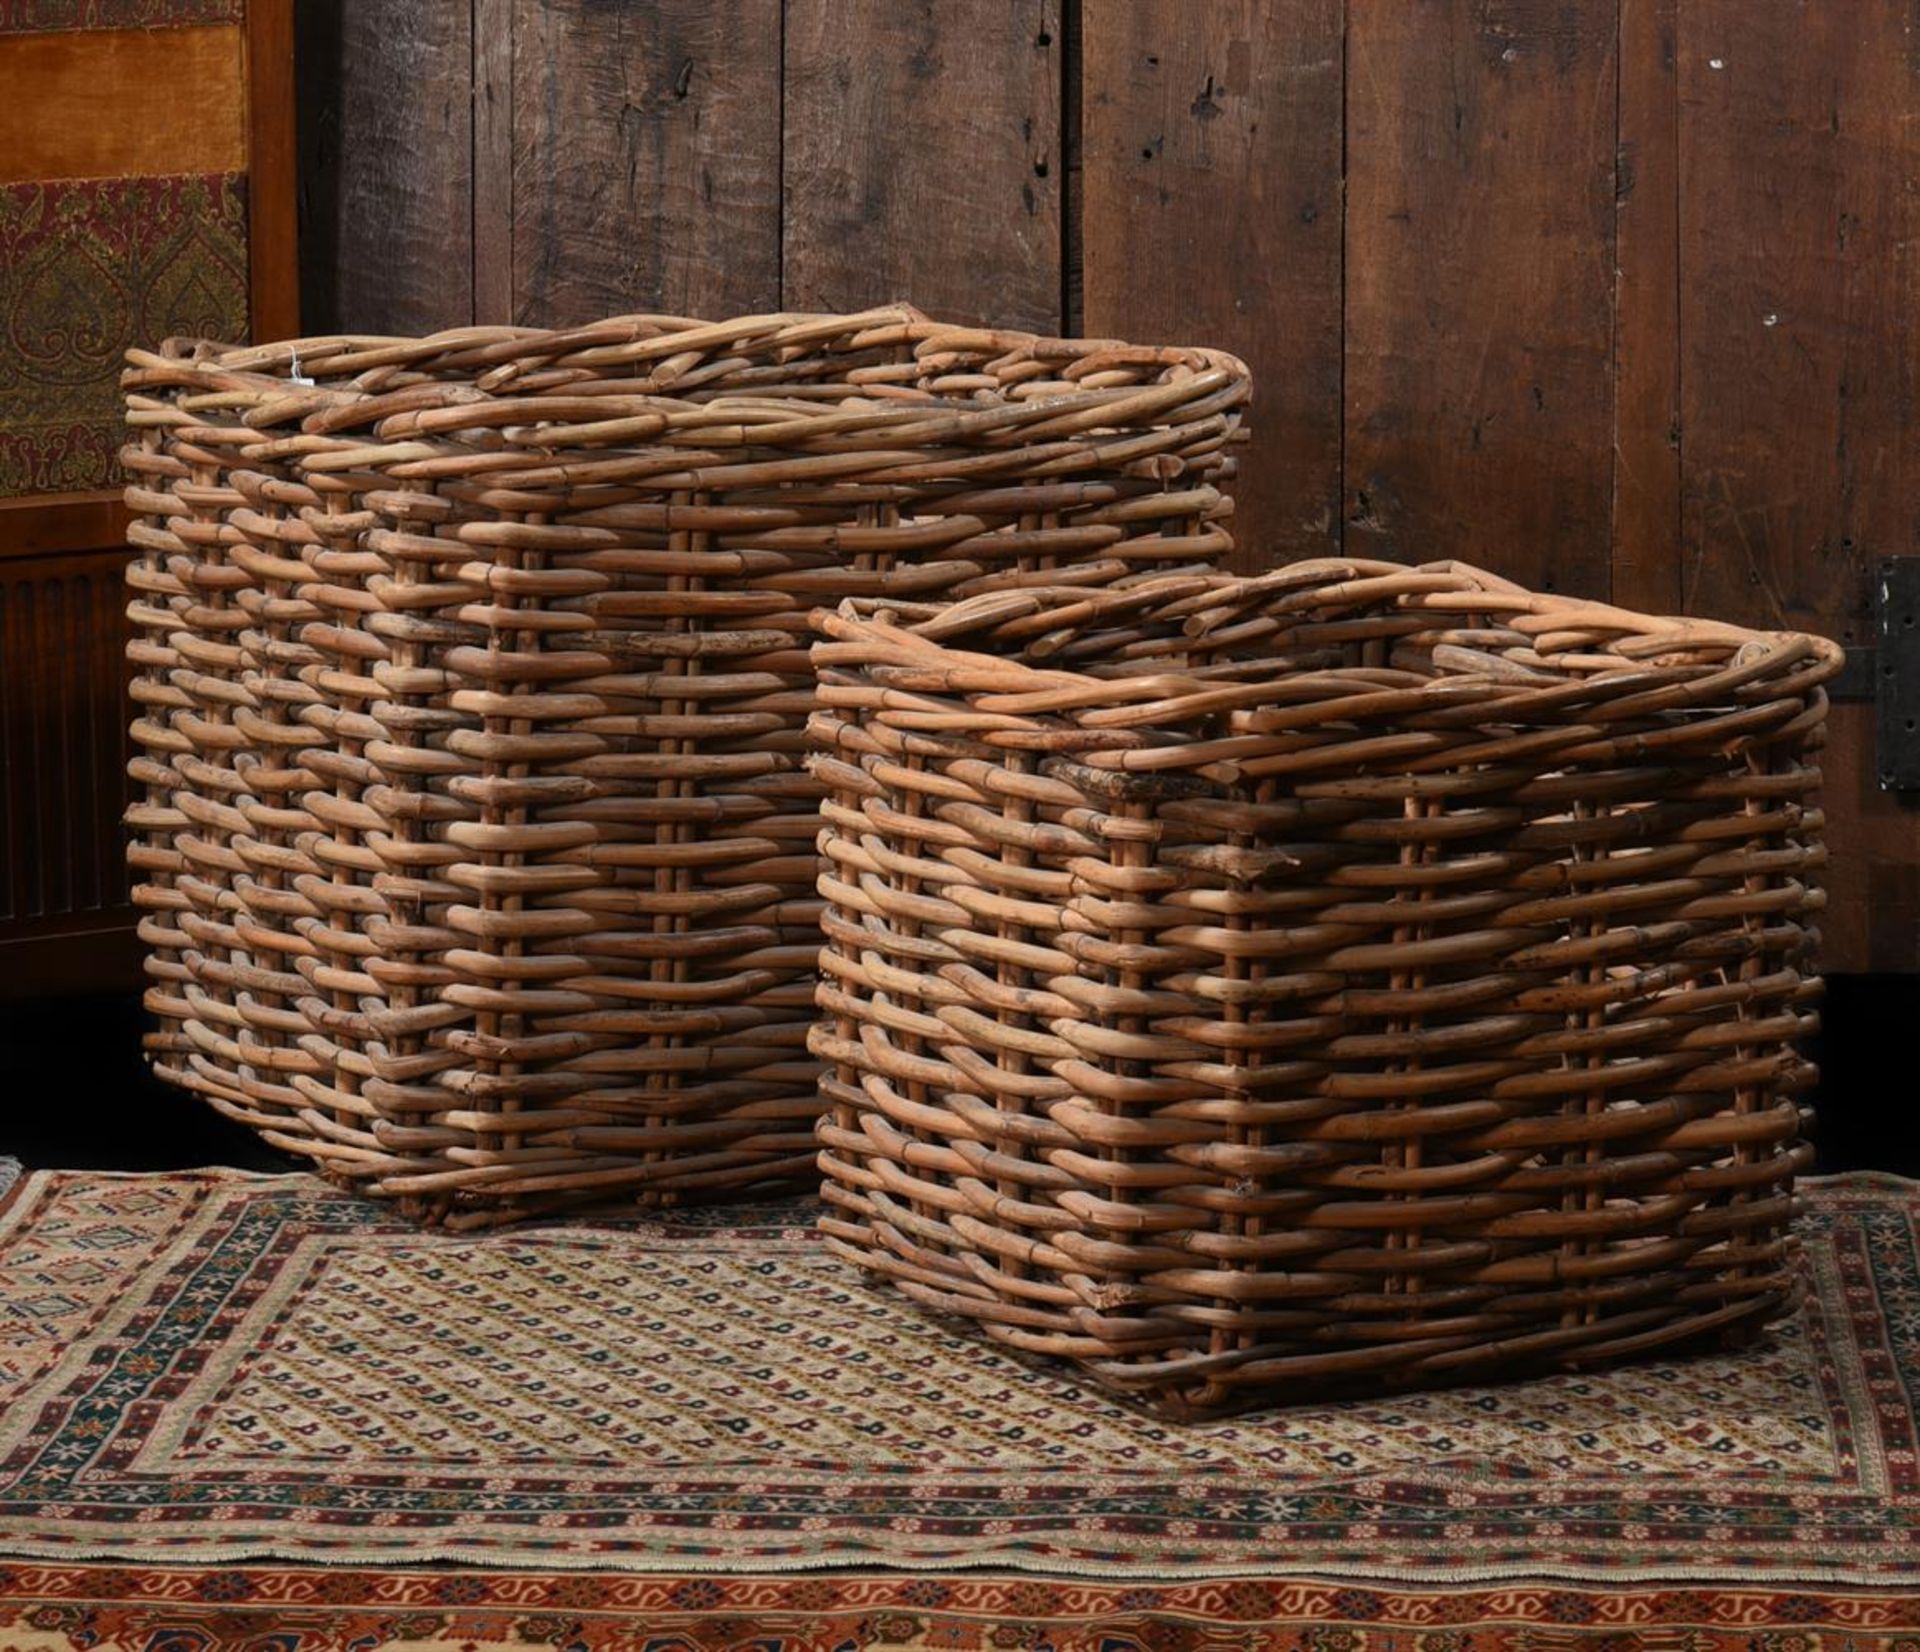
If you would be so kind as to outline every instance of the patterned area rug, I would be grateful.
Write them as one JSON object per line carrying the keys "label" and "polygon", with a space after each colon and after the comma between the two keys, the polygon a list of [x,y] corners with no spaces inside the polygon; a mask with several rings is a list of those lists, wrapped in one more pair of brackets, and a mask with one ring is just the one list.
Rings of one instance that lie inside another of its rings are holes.
{"label": "patterned area rug", "polygon": [[1287,1647],[1327,1652],[1903,1652],[1920,1652],[1912,1597],[1759,1589],[1648,1588],[1604,1591],[1533,1585],[1414,1591],[1347,1584],[1232,1581],[1156,1586],[975,1576],[655,1579],[599,1574],[320,1570],[286,1567],[147,1569],[0,1565],[0,1645],[77,1652],[491,1652],[545,1645],[573,1652],[721,1652],[850,1652],[871,1648],[937,1648],[955,1652],[1268,1652]]}
{"label": "patterned area rug", "polygon": [[0,1198],[4,1198],[22,1174],[22,1166],[19,1160],[8,1157],[0,1156]]}
{"label": "patterned area rug", "polygon": [[152,1178],[33,1172],[0,1211],[0,1549],[17,1557],[201,1566],[268,1557],[370,1566],[454,1560],[556,1572],[623,1572],[727,1591],[746,1579],[844,1568],[894,1573],[894,1594],[966,1568],[1159,1589],[1218,1577],[1468,1587],[1510,1579],[1637,1587],[1690,1580],[1763,1592],[1834,1584],[1920,1589],[1920,1493],[1914,1417],[1920,1373],[1920,1186],[1872,1176],[1813,1183],[1804,1225],[1811,1306],[1751,1349],[1587,1377],[1312,1408],[1195,1427],[1158,1423],[916,1314],[824,1255],[795,1205],[599,1227],[557,1226],[468,1238],[421,1235],[310,1178],[207,1172]]}

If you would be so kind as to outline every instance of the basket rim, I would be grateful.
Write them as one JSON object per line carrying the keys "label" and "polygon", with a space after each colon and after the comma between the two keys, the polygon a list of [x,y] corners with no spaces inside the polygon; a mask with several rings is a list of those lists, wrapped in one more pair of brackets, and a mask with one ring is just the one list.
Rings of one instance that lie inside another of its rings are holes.
{"label": "basket rim", "polygon": [[[1003,656],[952,648],[944,638],[1029,616],[1094,617],[1124,608],[1181,603],[1195,612],[1246,605],[1266,595],[1313,590],[1322,598],[1362,600],[1395,594],[1409,608],[1460,606],[1435,599],[1470,594],[1479,607],[1507,610],[1519,630],[1548,631],[1555,625],[1614,629],[1652,644],[1784,648],[1801,642],[1836,670],[1845,664],[1843,646],[1815,632],[1756,628],[1695,616],[1646,613],[1591,599],[1535,591],[1483,568],[1455,560],[1410,564],[1339,556],[1291,561],[1263,574],[1243,575],[1202,568],[1155,572],[1110,587],[1032,584],[1009,591],[984,593],[949,603],[912,603],[895,598],[853,597],[813,613],[816,628],[893,643],[902,635],[936,645],[945,653],[1026,672],[1043,679],[1109,680],[1058,668],[1037,668]],[[908,618],[904,626],[890,622],[894,614]],[[1189,621],[1189,635],[1202,627]]]}
{"label": "basket rim", "polygon": [[[611,454],[627,442],[675,445],[783,445],[874,430],[923,445],[941,438],[975,439],[1014,429],[1028,442],[1080,431],[1099,413],[1121,428],[1190,423],[1244,404],[1251,395],[1251,371],[1238,356],[1207,346],[1133,344],[1116,338],[1052,336],[936,320],[907,303],[848,313],[780,311],[716,321],[636,312],[569,329],[471,325],[418,336],[329,333],[248,346],[185,336],[126,351],[121,383],[139,425],[165,407],[149,393],[171,391],[225,398],[225,410],[255,427],[297,427],[310,438],[373,427],[382,438],[418,438],[486,425],[539,423],[542,446],[588,445]],[[705,387],[697,369],[717,352],[736,351],[739,366],[766,367],[837,339],[848,354],[909,346],[925,380],[948,370],[948,356],[976,357],[968,376],[1001,375],[1003,386],[946,395],[902,385],[870,368],[821,387],[838,393],[816,397]],[[1034,363],[1055,367],[1060,381],[1096,380],[1085,389],[1018,394]],[[1152,380],[1102,385],[1101,374],[1146,366],[1160,369]],[[488,406],[507,412],[506,419],[481,417]],[[608,368],[628,370],[629,378],[601,377]]]}
{"label": "basket rim", "polygon": [[[999,722],[991,743],[1016,748],[1029,743],[1014,724],[1026,725],[1036,737],[1065,728],[1111,736],[1105,749],[1079,749],[1077,759],[1103,767],[1168,766],[1166,740],[1184,724],[1224,714],[1230,723],[1288,703],[1274,692],[1280,683],[1416,710],[1468,704],[1490,721],[1521,712],[1585,721],[1604,698],[1608,721],[1738,698],[1750,716],[1754,683],[1774,701],[1814,690],[1842,670],[1842,647],[1814,633],[1764,631],[1693,617],[1649,615],[1578,598],[1536,592],[1470,564],[1451,561],[1412,566],[1365,559],[1322,557],[1250,577],[1194,571],[1149,575],[1102,590],[1042,585],[976,596],[943,606],[858,597],[814,612],[813,661],[825,705],[858,704],[886,714],[886,694],[962,700]],[[1151,610],[1196,636],[1236,616],[1291,599],[1301,609],[1318,602],[1383,603],[1439,618],[1492,609],[1521,634],[1551,642],[1558,634],[1618,655],[1618,664],[1576,671],[1473,658],[1417,684],[1391,680],[1405,675],[1363,666],[1308,667],[1250,680],[1199,676],[1174,669],[1107,676],[958,646],[949,639],[990,631],[1003,647],[1084,624]],[[834,691],[834,672],[880,678],[878,688]],[[1705,656],[1688,663],[1670,657],[1688,650]]]}

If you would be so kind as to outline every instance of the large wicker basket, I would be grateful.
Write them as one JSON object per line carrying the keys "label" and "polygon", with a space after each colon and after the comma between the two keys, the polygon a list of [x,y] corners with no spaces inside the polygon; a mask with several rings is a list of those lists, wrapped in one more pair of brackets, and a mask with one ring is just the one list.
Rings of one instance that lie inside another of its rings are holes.
{"label": "large wicker basket", "polygon": [[1101,1382],[1188,1415],[1324,1388],[1422,1384],[1608,1361],[1681,1340],[1743,1336],[1794,1301],[1791,1181],[1808,1160],[1797,1094],[1813,1076],[1793,1046],[1812,1029],[1820,816],[1811,806],[1834,644],[1539,596],[1469,567],[1302,563],[1264,578],[1149,578],[1103,591],[988,595],[939,610],[856,601],[820,617],[816,770],[830,787],[822,835],[827,938],[814,1049],[830,1063],[821,1139],[831,1243],[929,1307],[971,1317],[1007,1345],[1082,1362]]}
{"label": "large wicker basket", "polygon": [[131,813],[159,1072],[335,1176],[437,1221],[472,1226],[634,1190],[659,1198],[746,1192],[811,1170],[818,1069],[805,1050],[818,942],[815,787],[804,771],[808,611],[853,595],[941,598],[1030,580],[1096,585],[1147,568],[1211,562],[1229,548],[1223,480],[1248,387],[1243,365],[1215,352],[1058,340],[948,326],[895,307],[850,317],[780,315],[722,323],[631,316],[568,332],[474,328],[417,340],[326,337],[246,349],[183,340],[130,355],[129,408],[139,803]]}

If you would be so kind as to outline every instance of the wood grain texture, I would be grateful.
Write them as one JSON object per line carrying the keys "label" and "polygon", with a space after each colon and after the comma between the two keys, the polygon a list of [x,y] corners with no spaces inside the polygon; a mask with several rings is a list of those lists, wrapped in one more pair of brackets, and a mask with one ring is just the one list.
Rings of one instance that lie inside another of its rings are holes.
{"label": "wood grain texture", "polygon": [[155,30],[84,30],[0,35],[0,183],[233,172],[244,169],[247,154],[242,29],[226,25]]}
{"label": "wood grain texture", "polygon": [[[1863,0],[1844,9],[1797,3],[1751,9],[1731,0],[1690,0],[1679,15],[1682,458],[1683,599],[1688,612],[1738,615],[1753,623],[1816,629],[1852,645],[1871,642],[1871,566],[1881,556],[1915,550],[1916,371],[1909,332],[1916,298],[1914,191],[1920,148],[1912,111],[1920,94],[1910,7],[1893,0]],[[1826,768],[1832,850],[1823,960],[1834,971],[1920,969],[1920,800],[1879,790],[1873,707],[1836,705]]]}
{"label": "wood grain texture", "polygon": [[129,516],[118,488],[109,490],[33,495],[0,501],[0,561],[122,544]]}
{"label": "wood grain texture", "polygon": [[1616,11],[1611,0],[1433,0],[1423,5],[1356,5],[1349,19],[1347,108],[1346,549],[1411,560],[1461,556],[1547,590],[1603,597],[1609,589],[1612,469],[1612,325]]}
{"label": "wood grain texture", "polygon": [[1615,373],[1612,600],[1647,612],[1678,613],[1684,601],[1679,543],[1681,474],[1680,363],[1680,282],[1678,224],[1678,94],[1676,72],[1678,0],[1619,0],[1618,153],[1616,190]]}
{"label": "wood grain texture", "polygon": [[309,270],[301,315],[306,330],[417,334],[470,322],[473,308],[472,46],[470,9],[466,3],[417,5],[407,0],[341,0],[296,8],[302,85],[313,90],[300,112],[303,253]]}
{"label": "wood grain texture", "polygon": [[1194,0],[1176,10],[1153,0],[1103,0],[1082,12],[1082,270],[1085,330],[1145,342],[1198,343],[1234,351],[1249,363],[1257,395],[1235,487],[1237,562],[1245,569],[1338,550],[1340,539],[1342,408],[1341,132],[1343,0],[1313,0],[1281,10],[1257,0]]}
{"label": "wood grain texture", "polygon": [[514,0],[471,0],[473,23],[473,319],[480,324],[510,324],[514,314],[513,156],[514,90]]}
{"label": "wood grain texture", "polygon": [[1690,0],[1680,15],[1682,338],[1685,601],[1690,612],[1737,615],[1753,623],[1821,629],[1848,643],[1868,642],[1869,569],[1874,558],[1915,550],[1915,458],[1920,422],[1911,327],[1920,290],[1916,180],[1920,173],[1920,74],[1912,7],[1903,0],[1855,0],[1843,8],[1797,0],[1756,8],[1731,0]]}
{"label": "wood grain texture", "polygon": [[1825,782],[1821,803],[1827,814],[1831,860],[1823,879],[1828,892],[1828,907],[1822,921],[1821,965],[1830,972],[1909,972],[1920,970],[1920,796],[1880,791],[1875,760],[1875,709],[1870,703],[1837,703],[1830,709],[1829,744],[1823,762]]}
{"label": "wood grain texture", "polygon": [[248,0],[245,22],[249,281],[249,333],[254,342],[285,337],[299,331],[295,41],[293,0]]}
{"label": "wood grain texture", "polygon": [[788,0],[786,11],[782,301],[788,308],[850,311],[903,299],[943,319],[1056,332],[1062,327],[1061,88],[1063,43],[1060,0]]}
{"label": "wood grain texture", "polygon": [[126,683],[123,550],[114,548],[86,553],[0,560],[0,940],[100,928],[111,918],[132,923],[118,819],[127,791]]}
{"label": "wood grain texture", "polygon": [[609,5],[603,0],[515,0],[512,10],[512,252],[514,320],[531,325],[574,325],[627,311],[646,310],[723,317],[777,309],[780,301],[780,13],[775,0],[654,0],[646,6]]}

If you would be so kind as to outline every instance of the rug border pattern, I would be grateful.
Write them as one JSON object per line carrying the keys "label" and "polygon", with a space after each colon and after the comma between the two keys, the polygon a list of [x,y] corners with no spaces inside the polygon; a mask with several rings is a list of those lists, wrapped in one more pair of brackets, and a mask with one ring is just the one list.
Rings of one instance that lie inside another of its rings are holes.
{"label": "rug border pattern", "polygon": [[[1914,1253],[1912,1214],[1920,1189],[1897,1184],[1910,1208],[1889,1210],[1888,1190],[1871,1181],[1817,1187],[1811,1224],[1832,1227],[1878,1284],[1849,1307],[1881,1431],[1891,1437],[1892,1495],[1714,1487],[1690,1525],[1638,1518],[1621,1504],[1618,1482],[1490,1487],[1485,1507],[1552,1502],[1555,1521],[1575,1534],[1556,1548],[1501,1551],[1492,1522],[1446,1520],[1432,1492],[1410,1477],[1370,1476],[1339,1497],[1278,1494],[1230,1531],[1202,1484],[1186,1514],[1144,1516],[1124,1498],[1078,1496],[1070,1487],[1039,1500],[1031,1538],[968,1547],[963,1529],[912,1517],[904,1503],[872,1511],[892,1523],[854,1547],[828,1552],[823,1534],[805,1532],[772,1490],[728,1525],[760,1536],[760,1548],[727,1551],[719,1524],[701,1525],[711,1487],[654,1496],[643,1527],[608,1522],[627,1483],[586,1484],[572,1505],[542,1487],[517,1491],[519,1524],[503,1522],[499,1541],[443,1540],[432,1533],[456,1522],[475,1475],[412,1474],[358,1486],[300,1535],[163,1535],[167,1523],[225,1507],[237,1521],[272,1518],[271,1482],[317,1486],[328,1478],[221,1472],[194,1483],[203,1501],[184,1510],[137,1498],[109,1511],[137,1529],[141,1555],[220,1565],[272,1555],[331,1565],[458,1561],[586,1571],[613,1566],[633,1576],[771,1574],[880,1565],[929,1574],[968,1564],[1089,1577],[1231,1578],[1285,1551],[1300,1557],[1283,1574],[1334,1573],[1347,1580],[1464,1584],[1547,1578],[1601,1582],[1618,1575],[1631,1549],[1638,1579],[1872,1583],[1920,1575],[1920,1499],[1916,1499],[1911,1380],[1920,1369],[1920,1260]],[[239,1322],[255,1260],[281,1254],[310,1229],[252,1196],[223,1234],[211,1219],[191,1255],[147,1296],[129,1289],[129,1331],[149,1333],[169,1306],[188,1300],[202,1319],[174,1327],[186,1346],[206,1327]],[[40,1485],[39,1518],[76,1516],[75,1490],[127,1467],[114,1420],[154,1392],[116,1368],[76,1398],[72,1412],[98,1442],[64,1459],[66,1481]],[[305,1176],[259,1177],[207,1177],[200,1205],[213,1206],[223,1193],[286,1194],[313,1226],[341,1219],[366,1232],[369,1208]],[[18,1554],[110,1560],[130,1547],[103,1535],[65,1537],[56,1525],[5,1545]],[[1728,1531],[1708,1563],[1656,1560],[1696,1544],[1703,1518]],[[58,1173],[29,1174],[0,1231],[15,1226]],[[1184,1550],[1166,1532],[1168,1520],[1213,1515]],[[55,1418],[35,1425],[43,1447],[73,1445]],[[694,1234],[720,1224],[673,1217],[660,1226]],[[375,1541],[366,1522],[383,1510],[394,1517]],[[1455,1559],[1462,1545],[1480,1545],[1475,1565]],[[1904,1359],[1886,1343],[1887,1331],[1901,1335]],[[1400,1522],[1398,1537],[1379,1534],[1382,1520]],[[1433,1546],[1424,1559],[1407,1551],[1421,1541]],[[20,1515],[1,1497],[0,1519]],[[1364,1541],[1341,1535],[1372,1525]],[[790,1531],[784,1550],[767,1538]]]}

